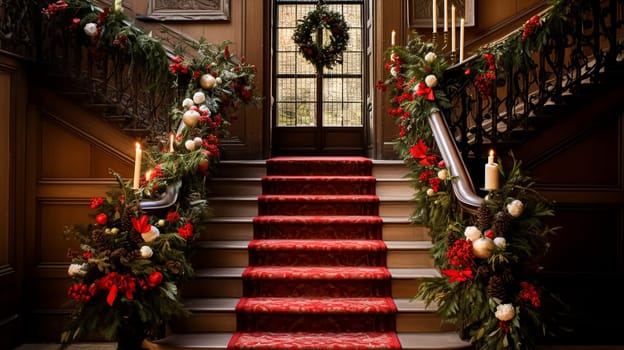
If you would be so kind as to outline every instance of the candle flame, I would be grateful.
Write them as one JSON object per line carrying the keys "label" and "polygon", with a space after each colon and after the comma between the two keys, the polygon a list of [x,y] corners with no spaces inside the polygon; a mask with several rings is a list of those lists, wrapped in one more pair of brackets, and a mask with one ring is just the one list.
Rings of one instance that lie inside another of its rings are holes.
{"label": "candle flame", "polygon": [[141,150],[141,146],[140,143],[137,142],[135,145],[136,145],[136,148],[137,150]]}
{"label": "candle flame", "polygon": [[491,156],[494,156],[494,150],[490,150],[489,155],[489,156],[493,157]]}

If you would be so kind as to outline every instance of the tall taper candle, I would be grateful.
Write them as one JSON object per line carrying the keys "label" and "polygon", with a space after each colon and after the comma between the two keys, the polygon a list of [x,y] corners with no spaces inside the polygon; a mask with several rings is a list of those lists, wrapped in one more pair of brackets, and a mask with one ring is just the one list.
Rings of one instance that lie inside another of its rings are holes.
{"label": "tall taper candle", "polygon": [[461,18],[460,21],[460,34],[459,53],[459,62],[461,63],[464,59],[464,28],[465,22],[464,18]]}
{"label": "tall taper candle", "polygon": [[396,34],[395,30],[392,30],[391,35],[391,46],[395,46],[396,40]]}
{"label": "tall taper candle", "polygon": [[140,143],[136,142],[135,159],[134,175],[133,182],[133,187],[134,191],[139,189],[140,178],[141,164],[142,152]]}
{"label": "tall taper candle", "polygon": [[498,189],[499,183],[499,176],[498,165],[494,161],[494,151],[490,150],[488,161],[485,166],[485,186],[484,186],[486,190],[493,190]]}
{"label": "tall taper candle", "polygon": [[444,28],[444,32],[447,32],[448,30],[448,0],[444,0],[444,22],[443,26]]}
{"label": "tall taper candle", "polygon": [[435,0],[433,0],[432,5],[432,20],[433,22],[432,27],[432,31],[433,33],[437,33],[437,1]]}
{"label": "tall taper candle", "polygon": [[451,52],[455,52],[456,50],[456,10],[454,5],[452,5],[451,8]]}
{"label": "tall taper candle", "polygon": [[170,133],[169,138],[169,152],[173,153],[174,151],[174,139],[175,137],[173,133]]}

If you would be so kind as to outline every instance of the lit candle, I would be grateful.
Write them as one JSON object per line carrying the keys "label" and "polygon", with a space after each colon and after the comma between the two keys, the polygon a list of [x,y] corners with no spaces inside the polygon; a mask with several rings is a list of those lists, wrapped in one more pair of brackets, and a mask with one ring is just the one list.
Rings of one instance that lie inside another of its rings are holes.
{"label": "lit candle", "polygon": [[451,8],[451,52],[456,52],[456,10],[454,5],[452,5]]}
{"label": "lit candle", "polygon": [[169,150],[172,154],[174,151],[174,134],[172,133],[170,133],[169,138]]}
{"label": "lit candle", "polygon": [[133,187],[134,191],[139,189],[140,178],[141,164],[142,152],[140,143],[136,142],[135,161],[134,174],[133,183]]}
{"label": "lit candle", "polygon": [[392,30],[391,35],[391,46],[395,46],[396,40],[396,34],[395,30]]}
{"label": "lit candle", "polygon": [[444,0],[444,25],[443,23],[444,28],[444,32],[447,32],[448,30],[448,0]]}
{"label": "lit candle", "polygon": [[498,165],[494,161],[494,151],[490,150],[489,156],[488,158],[488,162],[485,166],[485,186],[484,186],[486,190],[493,190],[498,189],[499,183],[498,185],[499,176]]}
{"label": "lit candle", "polygon": [[461,63],[464,59],[464,26],[465,22],[464,18],[461,18],[460,21],[460,32],[459,55],[459,62]]}
{"label": "lit candle", "polygon": [[433,29],[433,33],[437,33],[437,1],[435,0],[433,0],[432,5],[432,14],[433,26],[432,24]]}
{"label": "lit candle", "polygon": [[122,0],[115,0],[114,3],[114,10],[118,12],[121,11],[122,7]]}

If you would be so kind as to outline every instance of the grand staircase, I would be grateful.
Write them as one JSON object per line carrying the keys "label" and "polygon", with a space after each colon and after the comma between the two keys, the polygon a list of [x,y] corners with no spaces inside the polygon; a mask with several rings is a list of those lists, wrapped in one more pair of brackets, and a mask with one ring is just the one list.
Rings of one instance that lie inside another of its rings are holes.
{"label": "grand staircase", "polygon": [[[297,184],[297,174],[267,177],[267,161],[222,161],[217,176],[211,182],[212,196],[209,201],[215,211],[209,229],[203,234],[193,261],[197,274],[195,279],[183,288],[185,303],[194,315],[171,324],[166,338],[144,344],[151,349],[218,349],[233,348],[294,348],[300,345],[262,346],[242,342],[260,336],[258,332],[282,331],[281,336],[291,340],[307,327],[293,326],[297,322],[307,323],[308,331],[327,331],[327,321],[318,315],[308,316],[289,313],[287,303],[275,302],[275,294],[257,295],[258,286],[252,286],[254,271],[276,265],[303,265],[294,269],[305,270],[306,261],[323,251],[326,244],[320,239],[309,243],[320,250],[284,264],[279,250],[299,241],[284,241],[285,235],[299,227],[308,226],[309,235],[340,235],[340,229],[331,229],[332,233],[322,234],[323,227],[340,227],[341,220],[345,224],[344,212],[318,219],[314,211],[287,213],[279,205],[269,204],[275,191],[297,192],[300,198],[307,187],[314,192],[319,185],[309,179],[305,185]],[[384,322],[380,329],[395,332],[402,349],[457,349],[468,348],[468,344],[460,340],[450,325],[442,325],[434,307],[426,308],[421,302],[409,300],[415,295],[420,278],[437,275],[429,251],[431,245],[426,229],[409,223],[409,217],[414,208],[411,200],[412,190],[406,176],[408,171],[400,161],[387,161],[373,160],[371,177],[362,176],[359,184],[337,176],[330,176],[334,188],[363,188],[373,185],[371,197],[378,196],[377,220],[374,215],[364,220],[381,226],[383,252],[375,257],[359,258],[368,261],[385,262],[389,275],[387,298],[380,298],[384,305],[393,304],[397,307]],[[278,309],[278,322],[266,315],[254,314],[253,310],[264,308]],[[359,339],[345,348],[385,348],[365,345],[365,340]],[[341,306],[347,313],[368,306],[356,304]],[[307,305],[313,309],[308,299],[298,299],[299,305],[305,311]],[[366,327],[351,322],[350,331],[364,331]],[[334,257],[330,260],[354,261],[354,256]],[[321,344],[307,347],[316,349],[331,348]],[[266,242],[283,242],[273,248]],[[313,337],[306,341],[310,344],[321,337]],[[298,332],[286,334],[289,329]],[[277,219],[282,223],[270,224]],[[261,289],[266,293],[270,286]],[[344,232],[358,231],[352,228]]]}

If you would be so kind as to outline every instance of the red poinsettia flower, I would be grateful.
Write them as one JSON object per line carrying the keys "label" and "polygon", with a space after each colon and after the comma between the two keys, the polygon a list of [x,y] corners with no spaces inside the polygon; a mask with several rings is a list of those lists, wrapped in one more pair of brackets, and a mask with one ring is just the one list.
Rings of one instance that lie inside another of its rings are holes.
{"label": "red poinsettia flower", "polygon": [[179,213],[174,211],[175,212],[168,212],[166,216],[166,220],[171,223],[174,223],[179,221],[180,219],[180,217]]}
{"label": "red poinsettia flower", "polygon": [[186,224],[179,228],[178,230],[178,234],[183,238],[188,240],[188,239],[193,237],[193,227],[191,223],[186,223]]}
{"label": "red poinsettia flower", "polygon": [[410,149],[410,153],[414,158],[419,159],[426,157],[426,153],[428,152],[428,148],[426,144],[424,143],[423,139],[419,139],[418,143],[411,147]]}

